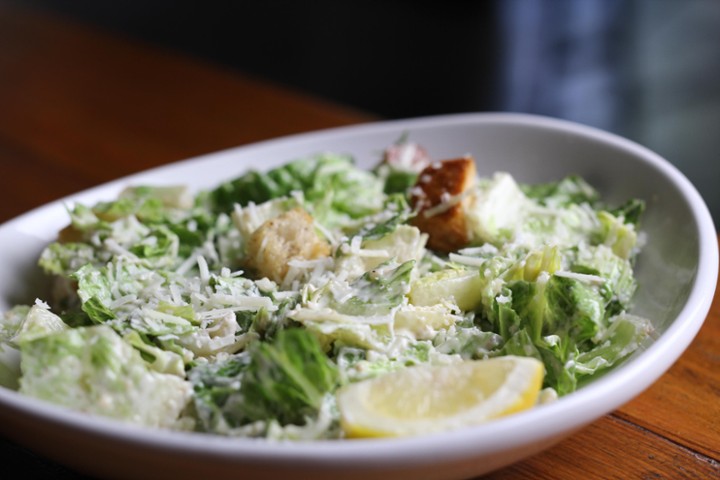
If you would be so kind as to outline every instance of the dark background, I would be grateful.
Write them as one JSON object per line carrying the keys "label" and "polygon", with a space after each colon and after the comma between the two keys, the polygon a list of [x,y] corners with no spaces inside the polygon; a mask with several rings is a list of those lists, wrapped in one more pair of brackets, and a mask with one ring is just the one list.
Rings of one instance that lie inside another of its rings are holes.
{"label": "dark background", "polygon": [[15,0],[22,5],[51,10],[88,23],[187,54],[387,118],[404,118],[437,114],[482,111],[510,111],[534,113],[568,119],[614,132],[651,148],[675,164],[699,189],[717,221],[720,217],[720,67],[720,0],[531,0],[427,1],[393,0],[243,1],[132,0],[118,1],[78,0]]}

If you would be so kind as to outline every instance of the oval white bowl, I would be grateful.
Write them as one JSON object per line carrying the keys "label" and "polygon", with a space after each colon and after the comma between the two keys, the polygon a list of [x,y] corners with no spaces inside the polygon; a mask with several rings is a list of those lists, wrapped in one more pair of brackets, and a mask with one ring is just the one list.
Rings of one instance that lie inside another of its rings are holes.
{"label": "oval white bowl", "polygon": [[687,348],[704,321],[711,304],[718,276],[718,247],[716,230],[704,201],[686,177],[664,159],[640,145],[611,134],[569,122],[529,115],[488,113],[451,115],[372,123],[291,136],[210,154],[126,177],[77,194],[24,214],[0,227],[0,309],[4,310],[15,303],[32,301],[44,285],[35,263],[40,251],[68,221],[64,204],[78,201],[88,203],[114,198],[126,184],[187,184],[197,189],[210,188],[251,168],[264,169],[323,150],[354,154],[359,164],[368,168],[378,161],[381,150],[404,134],[426,147],[436,160],[470,153],[476,158],[480,176],[503,170],[512,174],[521,182],[553,181],[571,173],[582,175],[610,202],[636,197],[648,202],[641,229],[647,234],[647,243],[637,263],[638,290],[632,312],[651,318],[657,333],[644,349],[601,378],[554,403],[479,426],[417,438],[283,443],[144,429],[73,412],[0,388],[0,429],[2,435],[81,472],[108,478],[207,478],[216,475],[250,478],[364,478],[382,473],[397,479],[442,479],[465,478],[489,472],[542,451],[637,396],[660,377]]}

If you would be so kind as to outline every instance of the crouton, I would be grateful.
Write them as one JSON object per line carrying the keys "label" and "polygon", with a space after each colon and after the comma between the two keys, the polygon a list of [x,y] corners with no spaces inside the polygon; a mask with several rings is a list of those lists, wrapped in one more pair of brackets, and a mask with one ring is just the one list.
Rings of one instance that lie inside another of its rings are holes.
{"label": "crouton", "polygon": [[58,232],[57,242],[62,243],[69,243],[80,242],[84,240],[84,232],[76,228],[73,224],[69,224]]}
{"label": "crouton", "polygon": [[247,266],[253,270],[260,277],[266,277],[280,284],[289,270],[288,262],[293,259],[303,259],[307,260],[329,255],[331,250],[330,245],[316,233],[312,216],[301,208],[297,207],[266,221],[251,234],[247,246]]}
{"label": "crouton", "polygon": [[433,163],[421,171],[415,185],[410,191],[410,201],[413,208],[417,211],[417,215],[413,218],[412,223],[422,231],[428,234],[428,248],[444,252],[454,251],[468,245],[470,238],[467,221],[463,212],[463,204],[466,200],[464,194],[476,183],[476,169],[474,160],[470,157],[463,157]]}

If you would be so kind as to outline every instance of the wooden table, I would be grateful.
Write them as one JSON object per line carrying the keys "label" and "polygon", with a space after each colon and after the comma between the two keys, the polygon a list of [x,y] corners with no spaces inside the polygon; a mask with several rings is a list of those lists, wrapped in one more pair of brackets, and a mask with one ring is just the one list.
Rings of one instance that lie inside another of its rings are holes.
{"label": "wooden table", "polygon": [[[154,166],[242,144],[298,132],[375,120],[376,116],[334,104],[212,65],[123,39],[60,18],[0,5],[0,221],[5,221],[32,208],[99,183]],[[545,452],[487,476],[492,479],[720,478],[720,299],[717,295],[710,313],[700,333],[681,359],[655,384],[636,399]],[[40,458],[5,439],[0,439],[0,464],[5,473],[17,469],[26,478],[76,479],[83,476]]]}

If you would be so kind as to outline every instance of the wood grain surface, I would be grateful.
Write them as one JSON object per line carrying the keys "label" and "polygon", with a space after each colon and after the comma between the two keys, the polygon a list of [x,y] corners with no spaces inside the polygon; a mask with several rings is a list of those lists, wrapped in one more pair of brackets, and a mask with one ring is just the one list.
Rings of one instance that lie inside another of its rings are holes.
{"label": "wood grain surface", "polygon": [[[60,197],[140,170],[231,147],[288,134],[377,120],[375,115],[350,109],[233,71],[78,24],[67,19],[0,4],[0,222]],[[720,478],[720,300],[717,294],[710,313],[695,341],[675,365],[648,390],[623,407],[540,454],[487,476],[491,479],[697,479]],[[24,478],[79,479],[84,477],[34,454],[0,437],[0,457],[4,470],[21,469]]]}

